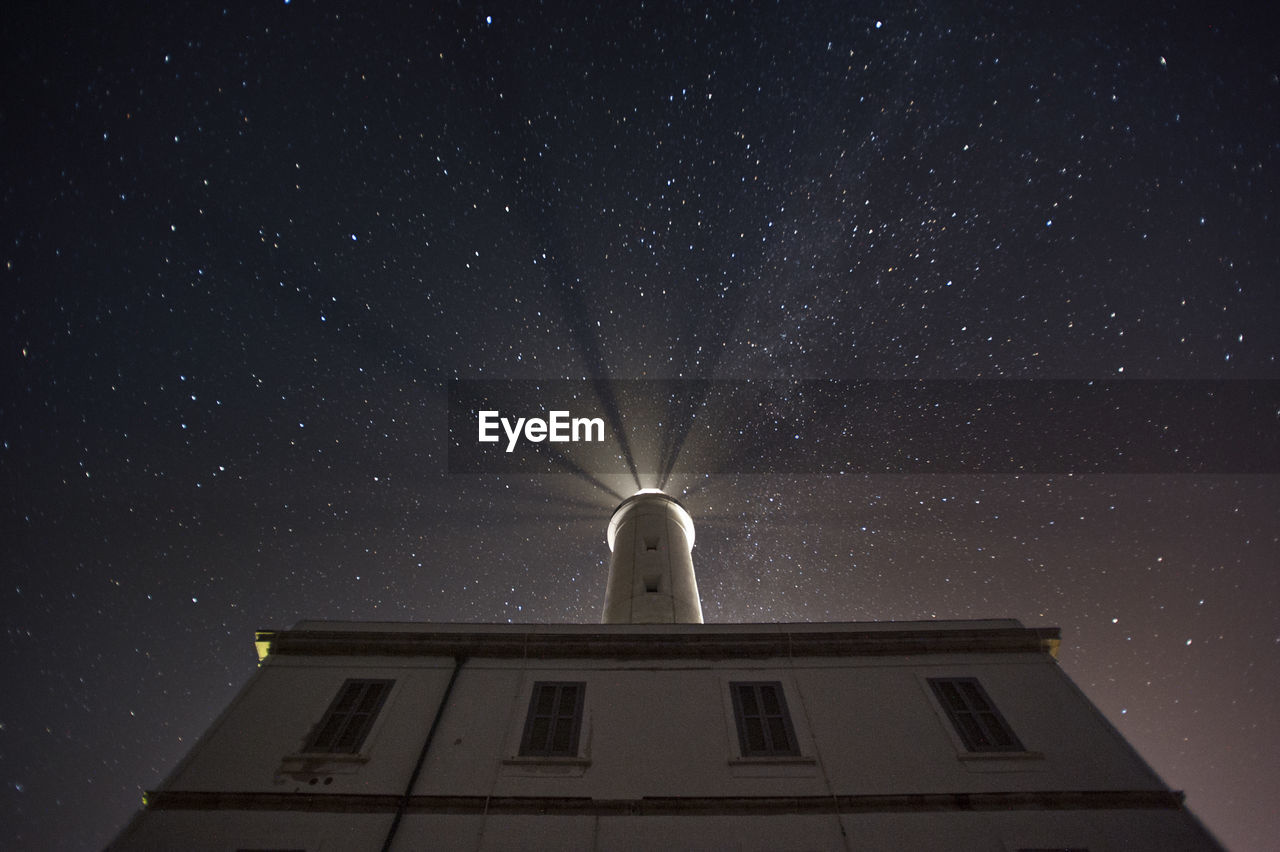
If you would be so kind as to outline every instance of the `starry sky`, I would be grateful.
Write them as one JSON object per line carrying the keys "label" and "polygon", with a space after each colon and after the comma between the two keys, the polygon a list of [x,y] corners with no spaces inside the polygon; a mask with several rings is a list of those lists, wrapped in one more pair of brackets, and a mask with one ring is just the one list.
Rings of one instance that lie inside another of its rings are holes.
{"label": "starry sky", "polygon": [[[621,380],[1280,380],[1278,36],[1245,6],[1171,4],[1154,18],[1111,4],[802,3],[325,3],[17,4],[3,25],[0,459],[5,695],[0,701],[0,847],[82,849],[106,844],[254,671],[253,631],[308,618],[472,622],[598,622],[606,576],[605,522],[619,498],[658,481],[685,502],[697,525],[695,563],[708,622],[1017,617],[1030,626],[1061,626],[1064,669],[1229,848],[1265,849],[1277,834],[1280,681],[1280,479],[1274,467],[1197,473],[894,471],[735,470],[694,439],[660,459],[649,436],[689,413],[616,402],[610,461],[571,473],[450,472],[447,399],[450,381],[576,379],[602,391]],[[759,452],[820,445],[802,396],[781,397]]]}

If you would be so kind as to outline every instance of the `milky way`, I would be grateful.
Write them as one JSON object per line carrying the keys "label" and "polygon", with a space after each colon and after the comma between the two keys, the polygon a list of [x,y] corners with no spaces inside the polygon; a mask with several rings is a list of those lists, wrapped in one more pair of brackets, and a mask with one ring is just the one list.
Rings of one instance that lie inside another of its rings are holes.
{"label": "milky way", "polygon": [[[450,473],[447,398],[450,380],[583,380],[604,403],[618,380],[755,381],[777,388],[757,456],[826,459],[815,413],[796,383],[903,380],[1280,380],[1277,34],[1253,16],[1183,9],[1150,19],[1110,7],[1055,4],[1051,14],[1013,7],[836,3],[613,4],[593,12],[550,4],[319,4],[294,2],[9,10],[3,36],[4,358],[0,460],[5,492],[2,605],[9,690],[0,705],[0,846],[78,849],[106,844],[254,671],[253,631],[307,618],[484,622],[598,622],[604,595],[607,517],[620,497],[664,480],[698,525],[694,559],[708,622],[1010,617],[1063,628],[1062,666],[1208,826],[1233,849],[1265,849],[1277,834],[1280,682],[1280,476],[1271,468],[1175,472],[953,470],[949,472],[733,468],[712,440],[674,441],[694,405],[606,405],[609,463],[576,463],[578,474]],[[891,423],[867,438],[892,446]]]}

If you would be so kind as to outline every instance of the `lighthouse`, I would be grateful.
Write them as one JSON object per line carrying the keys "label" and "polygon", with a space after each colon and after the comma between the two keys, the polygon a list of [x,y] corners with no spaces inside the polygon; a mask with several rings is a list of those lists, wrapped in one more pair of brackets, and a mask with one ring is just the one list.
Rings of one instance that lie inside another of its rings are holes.
{"label": "lighthouse", "polygon": [[679,501],[657,489],[643,489],[618,505],[609,520],[606,537],[611,556],[602,620],[602,624],[702,624],[703,618],[692,558],[695,536],[692,518]]}

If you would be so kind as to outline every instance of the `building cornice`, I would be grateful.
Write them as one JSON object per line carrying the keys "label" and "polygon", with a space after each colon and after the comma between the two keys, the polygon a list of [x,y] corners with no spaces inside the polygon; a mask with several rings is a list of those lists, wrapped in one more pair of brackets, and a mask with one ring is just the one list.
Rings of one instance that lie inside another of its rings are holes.
{"label": "building cornice", "polygon": [[271,655],[368,657],[571,658],[635,659],[640,658],[695,659],[940,655],[958,653],[1043,653],[1056,657],[1061,635],[1057,627],[1031,628],[1016,626],[889,628],[878,624],[872,629],[818,629],[808,624],[741,626],[741,630],[700,630],[701,625],[681,625],[679,630],[618,631],[602,627],[588,633],[578,629],[557,632],[542,624],[523,631],[508,625],[468,629],[452,624],[448,630],[406,629],[400,625],[395,630],[298,628],[280,631],[258,631],[256,639],[260,661]]}

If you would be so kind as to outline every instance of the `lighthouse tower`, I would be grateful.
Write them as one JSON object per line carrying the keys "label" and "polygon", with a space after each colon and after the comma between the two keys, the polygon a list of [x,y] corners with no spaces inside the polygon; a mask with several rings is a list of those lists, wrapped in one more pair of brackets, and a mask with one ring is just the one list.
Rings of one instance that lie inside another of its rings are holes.
{"label": "lighthouse tower", "polygon": [[612,554],[602,620],[604,624],[643,624],[702,623],[703,619],[691,555],[695,537],[693,523],[689,514],[677,500],[657,489],[643,489],[620,504],[611,515],[607,530],[607,542]]}

